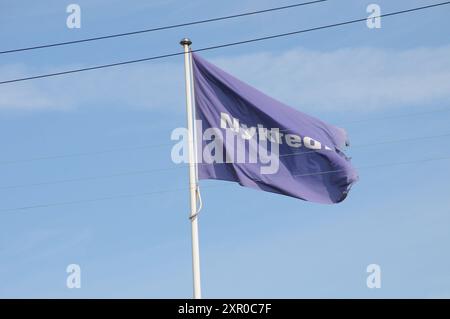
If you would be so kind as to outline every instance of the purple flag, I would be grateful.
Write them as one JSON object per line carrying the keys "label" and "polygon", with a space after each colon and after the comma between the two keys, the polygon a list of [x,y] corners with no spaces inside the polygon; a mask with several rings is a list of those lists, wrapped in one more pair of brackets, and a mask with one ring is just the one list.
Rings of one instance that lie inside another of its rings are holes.
{"label": "purple flag", "polygon": [[294,197],[304,200],[322,203],[338,203],[345,199],[351,186],[359,177],[342,150],[347,144],[347,138],[344,130],[330,125],[281,103],[239,80],[193,53],[193,68],[196,111],[197,161],[199,179],[214,179],[238,182],[240,185]]}

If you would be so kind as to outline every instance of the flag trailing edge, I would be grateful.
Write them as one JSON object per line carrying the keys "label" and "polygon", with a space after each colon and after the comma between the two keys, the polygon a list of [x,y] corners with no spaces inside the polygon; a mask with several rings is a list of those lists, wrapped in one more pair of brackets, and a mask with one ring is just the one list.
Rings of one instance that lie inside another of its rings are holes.
{"label": "flag trailing edge", "polygon": [[320,120],[290,107],[268,96],[203,59],[198,55],[192,52],[193,79],[195,94],[195,110],[197,133],[197,167],[199,179],[214,179],[237,182],[243,186],[293,197],[308,201],[329,204],[341,202],[346,198],[351,187],[358,179],[358,174],[343,151],[348,144],[347,134],[343,129],[327,124]]}

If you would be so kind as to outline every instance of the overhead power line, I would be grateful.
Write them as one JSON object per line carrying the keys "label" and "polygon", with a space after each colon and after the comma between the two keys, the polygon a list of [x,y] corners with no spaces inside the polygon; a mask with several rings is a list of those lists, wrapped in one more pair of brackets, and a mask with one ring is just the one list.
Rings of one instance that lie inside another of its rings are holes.
{"label": "overhead power line", "polygon": [[89,42],[134,35],[178,28],[196,25],[220,21],[255,15],[277,11],[285,10],[319,3],[329,1],[327,0],[317,0],[315,1],[310,1],[266,9],[219,17],[200,20],[177,24],[170,25],[127,32],[94,37],[71,41],[60,42],[13,49],[0,51],[0,54],[5,54],[17,52],[41,49],[62,46],[70,45]]}
{"label": "overhead power line", "polygon": [[[79,157],[92,156],[132,150],[142,150],[162,147],[173,146],[176,140],[171,143],[155,144],[151,145],[129,146],[100,150],[88,151],[77,153],[60,154],[41,156],[11,160],[6,160],[0,161],[0,165],[6,165],[48,160],[71,158]],[[375,121],[379,121],[397,118],[402,118],[426,115],[450,111],[450,109],[439,109],[430,111],[396,115],[392,116],[382,117],[372,119],[368,118],[349,122],[347,124],[364,122]],[[450,135],[445,133],[446,134],[430,136],[417,137],[399,140],[401,142],[414,141],[424,139],[437,138]],[[372,142],[367,144],[355,145],[350,146],[353,148],[374,145]],[[383,142],[377,142],[374,144],[383,143],[394,143],[397,141],[387,141]]]}
{"label": "overhead power line", "polygon": [[127,171],[125,172],[105,175],[101,175],[85,177],[74,178],[49,181],[39,182],[27,184],[21,184],[6,186],[0,186],[0,190],[16,189],[21,188],[29,187],[50,185],[70,183],[77,182],[90,181],[115,178],[128,176],[139,175],[143,175],[160,172],[176,170],[176,169],[185,168],[185,165],[181,165],[183,166],[163,168],[142,170]]}
{"label": "overhead power line", "polygon": [[173,146],[173,143],[165,143],[161,144],[146,145],[136,146],[129,146],[113,148],[110,149],[98,150],[87,152],[74,153],[64,154],[50,155],[28,158],[13,160],[0,161],[0,165],[5,165],[12,164],[29,162],[45,160],[59,159],[88,156],[105,154],[124,151],[137,150],[156,148],[168,146]]}
{"label": "overhead power line", "polygon": [[[375,146],[385,145],[389,144],[404,143],[423,140],[439,138],[448,137],[450,136],[450,133],[445,133],[445,134],[430,136],[424,136],[420,137],[408,138],[393,140],[384,141],[368,143],[351,146],[351,148],[359,148]],[[319,152],[316,150],[309,150],[311,151],[297,152],[284,154],[280,154],[279,157],[288,157],[293,156],[304,155]]]}
{"label": "overhead power line", "polygon": [[[371,165],[368,165],[356,167],[358,170],[365,169],[370,169],[388,167],[401,166],[406,165],[419,164],[423,163],[436,161],[449,160],[450,156],[446,156],[442,157],[437,157],[417,160],[411,161],[397,162],[383,163]],[[344,170],[328,170],[330,171],[325,171],[314,173],[312,173],[293,175],[297,177],[308,176],[320,175],[336,173],[346,171]]]}
{"label": "overhead power line", "polygon": [[[158,191],[140,193],[115,195],[94,198],[52,203],[47,203],[11,208],[0,209],[0,212],[4,212],[25,211],[34,209],[54,207],[96,202],[128,198],[142,197],[155,195],[157,194],[170,193],[189,190],[187,188],[178,188],[176,189],[170,189]],[[436,157],[411,161],[397,162],[392,162],[370,165],[355,167],[358,169],[373,169],[387,167],[391,167],[424,163],[437,161],[450,160],[450,156],[444,156],[442,157]],[[329,174],[340,172],[342,170],[331,170],[327,171],[321,171],[313,173],[294,175],[298,177]],[[220,187],[224,187],[224,185],[219,185],[215,186],[203,186],[202,189]],[[230,187],[231,185],[225,185]]]}
{"label": "overhead power line", "polygon": [[[149,61],[184,55],[184,52],[176,52],[167,54],[132,60],[94,66],[69,70],[58,72],[26,77],[3,81],[0,82],[0,84],[5,84],[25,81],[58,76],[101,69],[108,68]],[[198,52],[212,50],[251,43],[295,35],[332,28],[348,25],[365,21],[369,18],[365,17],[364,18],[356,19],[322,26],[284,33],[241,41],[206,47],[198,49],[192,50],[192,52]],[[423,10],[433,8],[450,4],[450,1],[403,10],[380,15],[372,18],[380,18],[394,16]]]}
{"label": "overhead power line", "polygon": [[109,196],[99,197],[95,198],[78,200],[62,202],[33,205],[29,206],[25,206],[7,209],[0,209],[0,212],[6,212],[27,210],[39,208],[46,208],[58,206],[63,206],[77,204],[102,201],[118,199],[138,197],[154,195],[156,194],[171,193],[185,190],[185,188],[180,188],[178,189],[174,189],[157,191],[140,193],[136,194],[128,194]]}
{"label": "overhead power line", "polygon": [[[0,186],[0,191],[3,190],[15,189],[38,186],[42,186],[60,184],[89,181],[117,178],[128,176],[132,176],[162,172],[175,170],[186,167],[186,164],[185,164],[174,167],[140,170],[136,170],[124,172],[105,175],[100,175],[94,176],[73,178],[31,183],[27,184],[21,184],[4,186]],[[351,148],[354,148],[376,146],[389,144],[413,142],[414,141],[447,137],[450,136],[450,133],[437,135],[417,137],[375,142],[356,145]],[[318,152],[315,149],[310,151],[282,154],[278,157],[285,157],[305,155]],[[212,165],[208,164],[200,163],[199,165]]]}

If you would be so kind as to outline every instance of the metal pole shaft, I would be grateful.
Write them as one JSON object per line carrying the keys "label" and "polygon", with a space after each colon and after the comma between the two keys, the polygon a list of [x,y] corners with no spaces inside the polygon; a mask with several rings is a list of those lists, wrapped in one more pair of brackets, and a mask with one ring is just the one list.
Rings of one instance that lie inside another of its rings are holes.
{"label": "metal pole shaft", "polygon": [[196,165],[195,160],[194,137],[192,101],[193,94],[191,78],[190,46],[192,42],[188,39],[184,39],[179,43],[184,47],[185,73],[186,97],[187,129],[188,127],[188,146],[189,168],[189,179],[190,201],[190,206],[192,246],[193,287],[193,295],[194,299],[201,299],[200,265],[199,247],[198,226],[198,216],[196,216],[197,204],[197,196],[196,198],[197,184],[195,166]]}

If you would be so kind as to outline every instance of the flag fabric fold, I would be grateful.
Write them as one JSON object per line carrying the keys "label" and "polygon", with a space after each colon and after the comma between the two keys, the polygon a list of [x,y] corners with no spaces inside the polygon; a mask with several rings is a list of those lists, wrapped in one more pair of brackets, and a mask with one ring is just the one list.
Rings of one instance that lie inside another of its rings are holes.
{"label": "flag fabric fold", "polygon": [[357,173],[344,153],[344,149],[348,144],[347,136],[345,131],[294,109],[266,95],[208,62],[196,54],[192,52],[197,145],[197,166],[199,179],[215,179],[236,182],[243,186],[285,195],[308,201],[328,204],[341,202],[345,199],[352,185],[358,178]]}

